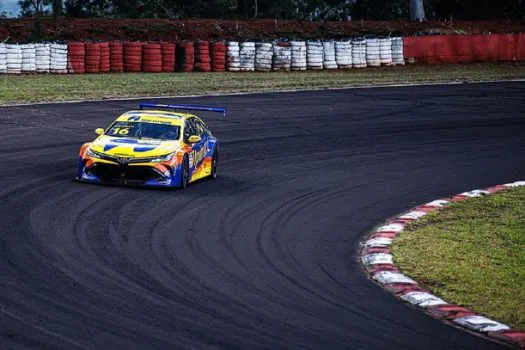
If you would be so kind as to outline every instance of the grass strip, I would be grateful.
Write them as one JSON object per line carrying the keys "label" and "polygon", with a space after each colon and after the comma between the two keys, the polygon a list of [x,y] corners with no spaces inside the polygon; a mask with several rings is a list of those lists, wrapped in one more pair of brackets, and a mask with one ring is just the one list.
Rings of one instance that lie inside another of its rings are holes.
{"label": "grass strip", "polygon": [[430,291],[448,302],[466,306],[478,313],[499,321],[517,329],[525,329],[525,187],[501,192],[487,197],[469,199],[463,202],[455,203],[444,209],[431,214],[412,224],[401,234],[392,247],[396,265],[407,275],[413,278]]}
{"label": "grass strip", "polygon": [[496,64],[440,65],[431,66],[413,65],[402,67],[393,67],[373,68],[361,70],[355,69],[344,71],[325,71],[254,73],[175,73],[153,74],[139,73],[80,75],[0,75],[0,104],[74,100],[84,100],[144,96],[210,94],[236,92],[276,91],[290,89],[303,89],[410,83],[429,83],[463,81],[472,82],[503,79],[514,79],[525,78],[525,64],[519,63]]}

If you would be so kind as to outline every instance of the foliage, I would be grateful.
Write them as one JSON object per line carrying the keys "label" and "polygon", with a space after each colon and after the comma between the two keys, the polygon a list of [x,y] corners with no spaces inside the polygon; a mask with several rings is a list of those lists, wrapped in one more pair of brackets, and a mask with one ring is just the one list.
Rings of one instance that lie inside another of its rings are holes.
{"label": "foliage", "polygon": [[[23,16],[53,16],[84,17],[144,18],[265,18],[311,20],[405,20],[409,19],[409,3],[416,4],[416,0],[19,0]],[[424,0],[426,19],[450,19],[459,20],[482,19],[525,19],[525,0]]]}

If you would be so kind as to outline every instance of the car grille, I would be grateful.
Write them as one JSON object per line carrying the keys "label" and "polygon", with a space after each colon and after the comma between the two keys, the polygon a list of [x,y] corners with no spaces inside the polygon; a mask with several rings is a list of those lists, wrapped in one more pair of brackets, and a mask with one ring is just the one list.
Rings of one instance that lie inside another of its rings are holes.
{"label": "car grille", "polygon": [[89,170],[103,182],[121,182],[142,184],[150,180],[161,180],[165,178],[159,171],[152,167],[148,166],[133,166],[99,163],[95,163]]}

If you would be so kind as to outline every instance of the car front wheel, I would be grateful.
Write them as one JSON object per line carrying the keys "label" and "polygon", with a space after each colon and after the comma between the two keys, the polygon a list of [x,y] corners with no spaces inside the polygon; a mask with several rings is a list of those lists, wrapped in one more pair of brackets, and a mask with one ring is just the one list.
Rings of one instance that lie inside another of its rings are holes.
{"label": "car front wheel", "polygon": [[180,187],[181,189],[185,189],[188,185],[189,181],[189,163],[188,156],[186,155],[184,155],[182,164],[181,165],[181,180]]}

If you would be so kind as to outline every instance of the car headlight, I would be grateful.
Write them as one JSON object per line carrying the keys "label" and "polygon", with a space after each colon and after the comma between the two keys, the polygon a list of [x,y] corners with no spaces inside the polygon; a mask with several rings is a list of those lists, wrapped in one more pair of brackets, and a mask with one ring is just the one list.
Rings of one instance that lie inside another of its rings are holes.
{"label": "car headlight", "polygon": [[94,151],[90,148],[88,148],[86,152],[86,155],[93,158],[97,158],[100,159],[101,157],[101,155]]}
{"label": "car headlight", "polygon": [[171,160],[175,154],[175,152],[168,154],[164,156],[162,156],[155,158],[151,159],[150,162],[155,163],[165,162]]}

